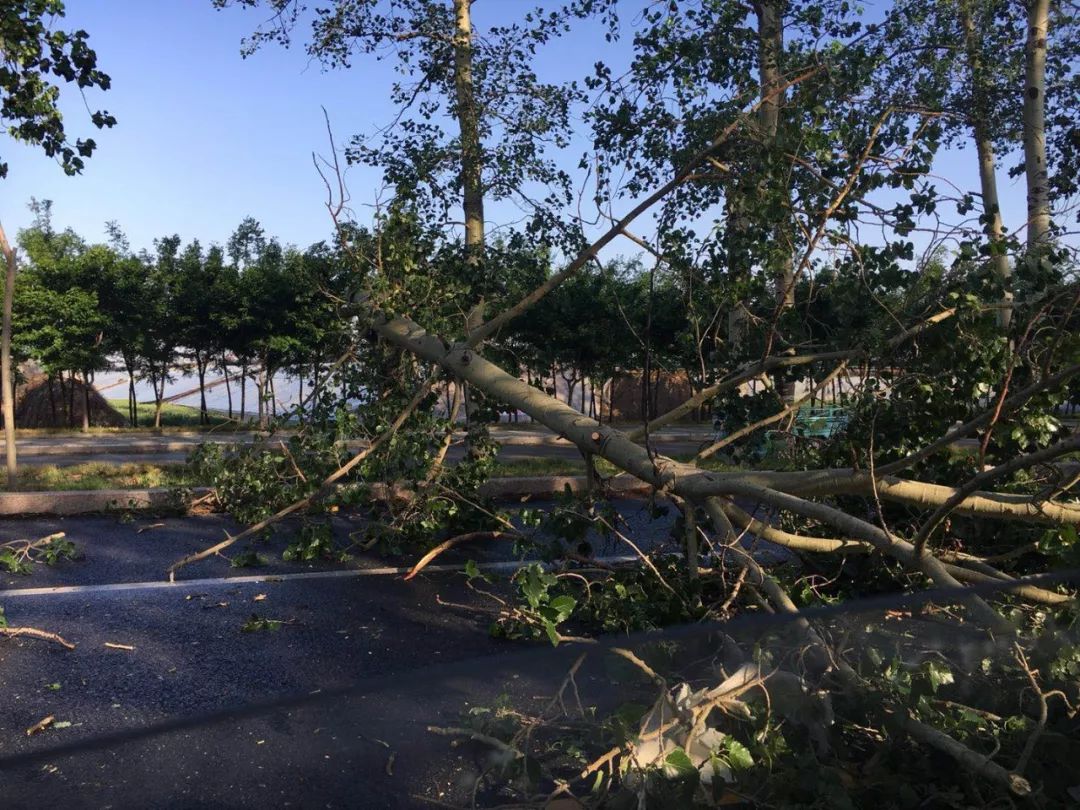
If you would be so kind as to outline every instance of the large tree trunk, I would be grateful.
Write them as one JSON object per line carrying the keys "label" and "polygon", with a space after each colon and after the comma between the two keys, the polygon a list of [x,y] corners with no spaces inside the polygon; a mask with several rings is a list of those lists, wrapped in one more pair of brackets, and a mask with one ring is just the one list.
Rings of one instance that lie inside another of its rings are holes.
{"label": "large tree trunk", "polygon": [[[783,95],[783,78],[780,71],[780,57],[783,47],[783,28],[782,7],[777,0],[755,0],[754,9],[757,19],[758,69],[761,100],[757,112],[758,129],[764,151],[768,153],[778,133]],[[745,242],[751,225],[748,212],[750,201],[760,197],[764,190],[761,185],[736,177],[729,188],[726,203],[727,232],[725,238],[731,275],[736,280],[749,279],[753,263]],[[766,267],[775,284],[779,306],[786,308],[793,304],[794,289],[792,260],[786,230],[779,222],[773,228],[773,242],[766,260]],[[727,335],[730,353],[736,357],[743,352],[749,331],[749,313],[743,300],[738,300],[728,314]]]}
{"label": "large tree trunk", "polygon": [[1011,287],[1011,269],[1006,251],[1005,232],[1001,215],[996,179],[996,168],[993,142],[988,128],[989,112],[988,80],[980,51],[980,43],[971,9],[971,0],[964,0],[960,8],[971,77],[972,111],[971,121],[978,159],[980,182],[984,214],[984,230],[988,239],[991,252],[991,266],[1004,291],[1002,306],[996,317],[998,328],[1006,330],[1011,322],[1013,293]]}
{"label": "large tree trunk", "polygon": [[[757,117],[764,147],[768,150],[772,148],[779,130],[781,109],[784,99],[780,61],[783,50],[783,6],[779,0],[756,0],[754,6],[758,21],[758,42],[759,80],[762,103]],[[778,303],[783,309],[794,305],[794,277],[791,241],[783,222],[776,222],[773,231],[773,243],[767,265],[776,287]]]}
{"label": "large tree trunk", "polygon": [[454,0],[455,24],[454,39],[456,114],[460,130],[461,152],[461,175],[463,190],[463,205],[465,225],[465,243],[468,259],[471,263],[478,263],[482,257],[485,235],[483,186],[482,179],[483,158],[479,133],[478,111],[475,98],[472,70],[472,29],[470,15],[470,0]]}
{"label": "large tree trunk", "polygon": [[11,354],[13,295],[16,275],[16,261],[15,252],[8,242],[2,226],[0,226],[0,249],[3,253],[6,265],[2,320],[0,327],[0,386],[3,390],[2,395],[2,405],[4,422],[6,465],[9,488],[14,488],[17,476],[17,455],[15,439],[14,402],[14,386]]}
{"label": "large tree trunk", "polygon": [[1049,5],[1049,0],[1029,0],[1027,40],[1025,50],[1025,87],[1023,116],[1025,169],[1027,185],[1027,249],[1029,254],[1039,251],[1048,242],[1050,226],[1050,209],[1045,139],[1045,104],[1046,86],[1045,82]]}

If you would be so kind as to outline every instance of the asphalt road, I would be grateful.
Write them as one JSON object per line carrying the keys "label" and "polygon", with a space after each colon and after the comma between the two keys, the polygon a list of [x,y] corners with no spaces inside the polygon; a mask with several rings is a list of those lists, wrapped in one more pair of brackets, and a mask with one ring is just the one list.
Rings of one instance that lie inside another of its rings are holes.
{"label": "asphalt road", "polygon": [[[0,769],[2,807],[430,807],[422,798],[465,802],[490,751],[476,744],[452,747],[448,739],[427,732],[427,725],[459,726],[466,711],[510,696],[521,707],[539,707],[553,692],[568,667],[567,652],[493,640],[487,632],[495,602],[468,588],[461,574],[431,571],[409,582],[378,569],[407,560],[362,555],[350,564],[289,565],[280,560],[290,527],[257,548],[267,561],[260,569],[233,568],[220,556],[183,569],[177,584],[162,581],[166,564],[237,527],[222,516],[124,523],[108,517],[3,522],[0,539],[29,538],[63,530],[84,556],[52,567],[36,566],[33,575],[0,577],[0,601],[9,623],[55,631],[77,645],[73,652],[39,639],[0,639],[0,757],[45,750],[59,745],[283,698],[300,698],[308,702],[226,719],[120,744]],[[639,502],[621,503],[636,539],[666,535],[670,518],[653,523]],[[493,544],[449,554],[438,563],[476,558],[486,565],[511,559],[512,548]],[[589,670],[578,679],[585,701],[611,698],[610,675]],[[251,616],[283,622],[275,630],[243,631]],[[334,523],[339,538],[363,526],[343,517]],[[50,715],[54,726],[28,737],[25,730]],[[530,648],[537,652],[524,664],[514,658]]]}

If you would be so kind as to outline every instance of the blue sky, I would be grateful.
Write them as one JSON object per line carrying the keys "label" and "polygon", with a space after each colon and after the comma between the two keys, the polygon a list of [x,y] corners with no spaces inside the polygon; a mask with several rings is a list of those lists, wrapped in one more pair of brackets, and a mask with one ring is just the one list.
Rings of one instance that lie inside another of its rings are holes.
{"label": "blue sky", "polygon": [[[89,96],[90,107],[107,109],[119,119],[115,129],[98,132],[91,127],[81,99],[66,87],[63,106],[72,136],[93,135],[100,146],[81,176],[70,178],[40,152],[4,139],[2,149],[10,165],[10,177],[1,183],[0,220],[12,235],[31,221],[26,205],[31,197],[53,199],[56,226],[70,226],[90,240],[104,240],[104,221],[117,219],[136,248],[149,247],[155,237],[173,233],[207,242],[223,242],[243,216],[256,216],[269,234],[302,247],[331,233],[324,206],[325,190],[311,163],[311,151],[327,152],[327,140],[321,105],[328,109],[339,145],[352,135],[369,133],[394,118],[387,94],[394,75],[391,63],[358,57],[352,70],[325,73],[297,47],[288,50],[270,45],[246,60],[240,57],[240,40],[262,20],[265,12],[236,9],[215,12],[209,0],[69,0],[66,26],[87,29],[102,68],[113,78],[113,90]],[[579,78],[589,72],[594,61],[608,53],[597,27],[552,45],[536,71],[549,80]],[[347,178],[359,219],[366,219],[362,206],[373,202],[380,182],[376,171],[353,166]],[[478,0],[473,19],[481,27],[497,17],[514,17],[536,4],[530,0]],[[1022,180],[1009,180],[1002,171],[1000,181],[1007,228],[1023,221],[1024,197]],[[943,155],[940,169],[965,188],[977,188],[974,155]]]}
{"label": "blue sky", "polygon": [[[243,216],[256,216],[270,235],[302,246],[326,237],[332,230],[324,205],[325,189],[312,165],[311,151],[329,152],[321,105],[328,110],[339,146],[351,135],[369,133],[394,118],[387,94],[394,75],[391,63],[362,57],[351,70],[325,73],[297,47],[288,50],[270,45],[246,60],[240,56],[241,39],[263,19],[265,12],[236,9],[215,12],[209,0],[68,0],[66,27],[87,29],[103,70],[112,77],[113,89],[88,95],[90,107],[108,109],[119,121],[112,130],[96,131],[89,123],[81,97],[64,87],[63,108],[71,136],[94,136],[99,146],[82,175],[71,179],[39,151],[4,138],[1,148],[10,165],[9,178],[1,183],[0,221],[12,235],[32,220],[26,204],[31,197],[53,199],[55,225],[70,226],[90,240],[104,239],[104,221],[115,219],[125,228],[134,247],[149,247],[154,238],[175,232],[186,238],[223,242]],[[375,171],[353,166],[347,177],[358,217],[364,219],[363,205],[373,203],[380,179]],[[567,77],[588,69],[596,55],[570,47],[549,62]],[[518,0],[493,0],[485,5],[496,14],[512,11]]]}

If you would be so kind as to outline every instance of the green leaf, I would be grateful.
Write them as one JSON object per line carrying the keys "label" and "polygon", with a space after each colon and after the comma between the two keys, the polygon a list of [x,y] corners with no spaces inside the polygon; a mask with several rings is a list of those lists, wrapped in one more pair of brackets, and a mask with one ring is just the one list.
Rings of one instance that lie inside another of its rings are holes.
{"label": "green leaf", "polygon": [[726,742],[727,756],[728,760],[732,767],[738,770],[750,769],[755,765],[754,760],[748,748],[740,742],[734,739],[729,737]]}
{"label": "green leaf", "polygon": [[682,748],[676,748],[667,755],[665,759],[665,765],[673,769],[677,777],[684,777],[696,775],[697,771],[689,757]]}
{"label": "green leaf", "polygon": [[544,629],[553,646],[557,646],[559,642],[560,637],[556,627],[551,621],[544,621]]}
{"label": "green leaf", "polygon": [[950,669],[941,663],[934,661],[928,661],[925,666],[926,674],[932,689],[935,694],[940,686],[954,683],[954,676]]}
{"label": "green leaf", "polygon": [[575,609],[577,602],[573,597],[567,595],[563,595],[551,600],[550,607],[555,610],[558,616],[556,623],[567,620]]}
{"label": "green leaf", "polygon": [[468,580],[480,579],[485,582],[489,583],[492,581],[489,575],[480,570],[476,561],[471,559],[466,562],[464,572]]}

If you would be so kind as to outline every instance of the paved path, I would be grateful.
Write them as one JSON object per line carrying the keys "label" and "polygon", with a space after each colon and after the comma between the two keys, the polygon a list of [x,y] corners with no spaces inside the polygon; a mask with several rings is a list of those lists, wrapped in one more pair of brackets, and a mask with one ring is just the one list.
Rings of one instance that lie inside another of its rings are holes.
{"label": "paved path", "polygon": [[[117,433],[84,436],[77,434],[42,435],[18,440],[19,463],[29,466],[55,465],[64,466],[93,462],[114,463],[183,463],[190,452],[202,442],[232,443],[252,441],[257,435],[252,433],[204,433],[189,432],[156,435]],[[499,458],[508,461],[540,457],[580,460],[580,453],[572,444],[548,432],[519,430],[498,430],[494,432],[502,447]],[[665,454],[693,454],[709,434],[703,431],[678,430],[658,434],[657,447]],[[451,457],[461,456],[461,447],[454,447]]]}
{"label": "paved path", "polygon": [[[468,586],[459,568],[470,558],[489,570],[505,571],[519,559],[511,543],[488,543],[450,551],[413,581],[404,582],[400,573],[416,556],[360,554],[348,563],[285,563],[280,556],[298,525],[287,522],[269,538],[249,545],[263,558],[259,568],[234,568],[223,555],[183,568],[175,584],[164,580],[167,564],[240,528],[226,516],[127,520],[99,517],[0,520],[0,541],[35,538],[61,531],[77,546],[82,559],[35,567],[32,576],[0,575],[0,603],[10,624],[51,629],[78,645],[74,651],[31,639],[0,640],[0,792],[5,809],[45,807],[431,807],[425,799],[468,804],[476,776],[489,766],[490,750],[476,743],[453,747],[426,727],[460,725],[469,710],[508,700],[523,710],[539,710],[561,682],[576,650],[493,640],[487,630],[498,606]],[[631,672],[617,676],[597,657],[576,678],[584,704],[610,708],[613,701],[630,700],[641,679]],[[670,541],[674,513],[654,516],[644,501],[614,501],[629,535],[645,550]],[[251,706],[265,708],[112,745],[62,754],[45,752],[60,746]],[[364,531],[359,517],[335,516],[332,531],[342,543]],[[597,555],[608,559],[629,554],[620,539],[589,538]],[[283,622],[276,630],[243,631],[252,616]],[[28,737],[25,730],[49,715],[54,727]],[[37,753],[43,758],[5,767],[3,758]],[[482,806],[503,800],[481,794]],[[498,593],[506,586],[496,583],[484,588]]]}
{"label": "paved path", "polygon": [[[1,522],[0,540],[64,531],[77,544],[85,559],[36,569],[31,577],[0,576],[0,601],[11,624],[48,628],[78,644],[73,652],[35,639],[0,640],[0,757],[45,750],[57,745],[256,703],[354,687],[354,693],[303,706],[292,705],[89,752],[58,756],[0,771],[2,807],[424,807],[422,799],[465,800],[488,752],[474,745],[451,748],[446,739],[427,733],[426,725],[457,725],[467,709],[509,696],[522,706],[537,707],[566,673],[566,654],[538,645],[545,654],[524,664],[513,657],[530,647],[493,640],[487,632],[493,604],[468,588],[461,574],[430,570],[409,583],[384,569],[409,560],[362,555],[349,565],[283,563],[279,554],[291,536],[289,526],[258,548],[268,564],[260,569],[235,569],[223,558],[207,559],[182,571],[182,580],[170,586],[161,580],[167,563],[237,528],[225,517],[124,522],[108,517]],[[665,535],[671,518],[652,524],[639,502],[621,503],[636,537]],[[493,544],[447,554],[439,563],[476,559],[495,565],[512,558],[510,546]],[[585,696],[610,694],[610,676],[591,671],[578,679]],[[286,622],[278,630],[242,631],[252,615]],[[28,738],[24,730],[50,714],[62,725]],[[339,539],[363,527],[359,522],[339,517],[334,526]],[[134,650],[109,649],[105,643],[130,645]]]}

